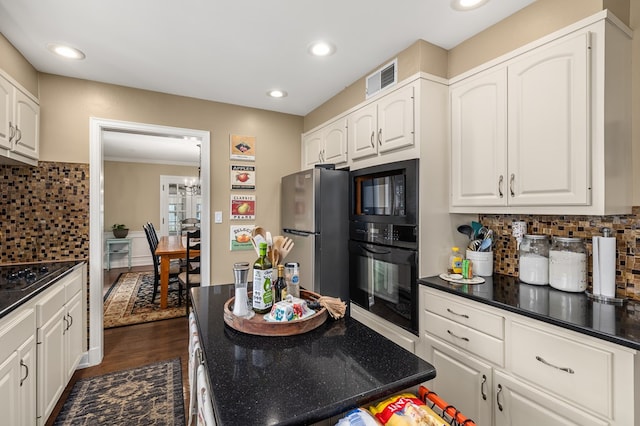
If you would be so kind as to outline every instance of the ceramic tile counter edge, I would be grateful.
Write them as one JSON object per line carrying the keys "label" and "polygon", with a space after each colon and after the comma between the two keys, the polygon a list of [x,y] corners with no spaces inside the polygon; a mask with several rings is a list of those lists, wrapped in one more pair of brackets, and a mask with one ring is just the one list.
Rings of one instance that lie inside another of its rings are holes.
{"label": "ceramic tile counter edge", "polygon": [[464,285],[451,283],[435,276],[418,279],[419,284],[501,309],[525,316],[636,350],[640,350],[640,303],[628,300],[622,305],[607,304],[591,300],[585,293],[572,293],[560,291],[548,286],[529,285],[521,282],[515,277],[496,274],[491,277],[485,277],[486,283],[474,285]]}

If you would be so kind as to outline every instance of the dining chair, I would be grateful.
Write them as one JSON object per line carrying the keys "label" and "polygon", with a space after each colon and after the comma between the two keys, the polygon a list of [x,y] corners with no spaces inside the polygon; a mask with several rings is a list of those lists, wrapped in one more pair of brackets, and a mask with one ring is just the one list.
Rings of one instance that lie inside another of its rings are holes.
{"label": "dining chair", "polygon": [[200,251],[200,240],[201,232],[200,229],[186,233],[186,266],[185,271],[181,272],[178,276],[179,281],[186,287],[186,298],[185,303],[187,316],[189,315],[190,289],[194,287],[199,287],[201,283],[200,268],[201,259],[199,254],[194,255],[193,251]]}
{"label": "dining chair", "polygon": [[180,223],[180,228],[181,234],[185,234],[187,232],[194,231],[200,228],[200,220],[196,218],[184,218]]}
{"label": "dining chair", "polygon": [[[154,303],[160,286],[160,261],[159,256],[155,254],[158,244],[157,235],[155,241],[153,235],[155,231],[153,230],[152,225],[147,224],[143,226],[146,235],[150,250],[154,268],[154,277],[152,301]],[[178,301],[180,306],[182,303],[182,294],[184,290],[183,286],[178,277],[181,271],[179,263],[175,262],[170,262],[169,281],[169,291],[178,291]],[[172,284],[178,284],[178,289],[172,289]]]}

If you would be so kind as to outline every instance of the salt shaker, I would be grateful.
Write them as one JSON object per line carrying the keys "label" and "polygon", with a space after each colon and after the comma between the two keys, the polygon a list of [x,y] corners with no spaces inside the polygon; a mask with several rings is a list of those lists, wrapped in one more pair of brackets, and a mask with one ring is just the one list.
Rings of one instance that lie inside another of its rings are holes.
{"label": "salt shaker", "polygon": [[248,294],[247,290],[248,280],[249,263],[245,262],[238,262],[240,263],[235,263],[233,268],[235,285],[235,297],[233,310],[233,314],[239,317],[245,317],[249,316],[250,312],[248,305]]}

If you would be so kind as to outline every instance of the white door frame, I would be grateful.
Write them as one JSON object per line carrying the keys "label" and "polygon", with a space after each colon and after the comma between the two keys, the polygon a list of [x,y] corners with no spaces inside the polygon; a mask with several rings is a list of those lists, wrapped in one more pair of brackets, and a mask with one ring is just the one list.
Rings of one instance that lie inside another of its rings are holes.
{"label": "white door frame", "polygon": [[[201,229],[204,235],[210,235],[210,132],[206,131],[147,124],[90,117],[90,204],[89,208],[90,218],[89,239],[90,243],[89,256],[90,260],[89,271],[89,350],[81,362],[81,367],[87,367],[101,363],[104,351],[103,328],[103,260],[104,255],[103,238],[104,227],[103,146],[102,133],[106,130],[113,130],[136,133],[173,136],[174,137],[193,137],[201,140],[201,185],[203,209],[201,215]],[[201,254],[204,259],[210,259],[210,238],[204,238],[201,247]],[[204,262],[201,269],[202,285],[207,285],[210,275],[209,262]]]}

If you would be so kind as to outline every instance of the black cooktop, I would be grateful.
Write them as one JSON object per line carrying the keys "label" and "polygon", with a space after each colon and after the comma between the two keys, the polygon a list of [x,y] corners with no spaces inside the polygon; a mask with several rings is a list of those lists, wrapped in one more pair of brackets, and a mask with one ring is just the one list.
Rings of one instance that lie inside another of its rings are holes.
{"label": "black cooktop", "polygon": [[62,262],[45,262],[5,265],[0,267],[0,317],[5,315],[38,293],[74,268],[80,262],[74,261],[66,261]]}

